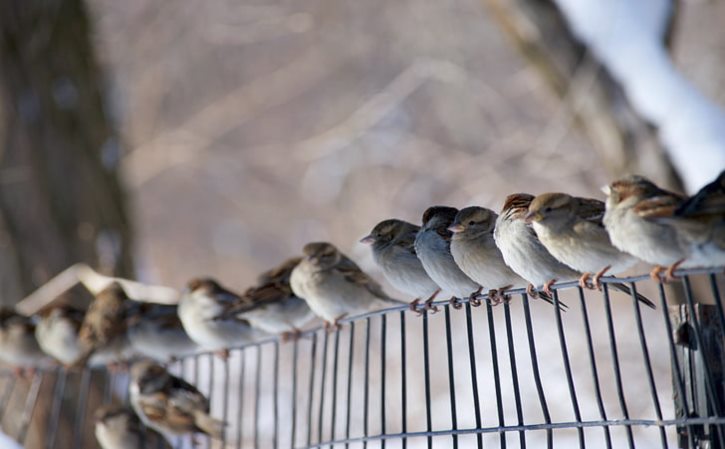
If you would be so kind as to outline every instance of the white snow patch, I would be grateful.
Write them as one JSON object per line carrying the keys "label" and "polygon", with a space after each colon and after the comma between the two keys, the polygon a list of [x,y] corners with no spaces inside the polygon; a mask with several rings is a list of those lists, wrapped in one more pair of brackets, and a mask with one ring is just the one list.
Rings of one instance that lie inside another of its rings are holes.
{"label": "white snow patch", "polygon": [[646,119],[657,127],[659,136],[688,191],[692,193],[715,178],[725,166],[725,114],[722,109],[697,90],[675,67],[664,45],[663,38],[672,6],[670,0],[555,0],[563,12],[574,33],[582,40],[623,87],[634,108]]}

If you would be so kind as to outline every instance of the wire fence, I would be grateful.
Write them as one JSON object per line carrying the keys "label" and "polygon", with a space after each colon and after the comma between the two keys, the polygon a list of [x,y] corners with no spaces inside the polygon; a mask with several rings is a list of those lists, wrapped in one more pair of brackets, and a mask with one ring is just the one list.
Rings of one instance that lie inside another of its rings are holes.
{"label": "wire fence", "polygon": [[[293,343],[270,339],[233,350],[227,361],[205,353],[171,363],[168,369],[198,386],[212,401],[212,414],[228,422],[223,442],[184,437],[173,442],[174,447],[284,448],[359,447],[402,448],[434,447],[497,448],[725,448],[725,399],[723,336],[725,321],[720,293],[724,277],[718,271],[689,270],[681,281],[665,286],[643,277],[603,278],[603,291],[581,289],[575,282],[555,285],[553,298],[558,308],[529,297],[521,290],[513,290],[509,301],[495,307],[485,300],[479,308],[462,299],[459,305],[438,301],[439,312],[412,313],[402,306],[340,321],[342,328],[329,333],[319,328],[305,332]],[[30,447],[83,449],[97,447],[93,434],[93,410],[102,404],[127,401],[127,375],[98,369],[69,372],[59,369],[36,372],[28,381],[5,374],[0,382],[0,418],[6,433]],[[635,299],[638,291],[657,303],[657,309],[648,308]],[[628,296],[607,287],[613,282],[622,282],[633,291]],[[163,447],[161,440],[148,447]]]}

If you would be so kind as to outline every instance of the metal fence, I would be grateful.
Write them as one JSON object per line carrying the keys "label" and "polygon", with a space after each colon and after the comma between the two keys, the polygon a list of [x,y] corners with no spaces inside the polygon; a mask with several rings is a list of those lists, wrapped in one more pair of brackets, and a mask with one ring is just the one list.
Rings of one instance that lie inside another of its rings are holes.
{"label": "metal fence", "polygon": [[[614,278],[603,278],[603,291],[583,290],[574,282],[555,286],[554,302],[569,306],[562,309],[528,297],[521,291],[512,291],[510,301],[494,307],[486,301],[478,308],[463,300],[460,308],[440,300],[438,313],[427,312],[419,316],[401,307],[343,320],[341,329],[328,333],[319,328],[305,332],[298,341],[282,343],[274,338],[233,350],[225,362],[208,353],[175,362],[168,368],[196,385],[211,398],[213,415],[228,421],[224,443],[183,437],[174,442],[175,447],[284,448],[353,447],[412,448],[422,447],[637,448],[657,447],[725,448],[725,400],[723,336],[725,321],[720,293],[724,279],[720,271],[691,270],[678,282],[665,286],[644,276],[616,279],[632,288],[631,297],[607,288]],[[36,372],[30,380],[15,379],[6,372],[0,384],[0,411],[5,432],[32,448],[97,448],[92,433],[93,409],[103,403],[126,401],[127,375],[87,369],[73,374],[59,369]],[[636,301],[634,292],[645,294],[658,305],[655,311]]]}

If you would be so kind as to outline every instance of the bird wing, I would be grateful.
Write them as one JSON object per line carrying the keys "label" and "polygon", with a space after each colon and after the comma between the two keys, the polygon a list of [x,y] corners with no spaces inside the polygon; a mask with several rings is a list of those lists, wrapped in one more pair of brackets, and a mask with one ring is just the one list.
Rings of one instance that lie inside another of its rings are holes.
{"label": "bird wing", "polygon": [[671,217],[682,202],[682,198],[673,194],[671,195],[660,195],[645,199],[637,203],[633,210],[636,214],[642,218],[654,220],[660,218]]}
{"label": "bird wing", "polygon": [[597,225],[603,228],[603,218],[606,208],[605,203],[599,200],[587,198],[578,198],[577,214],[578,218]]}
{"label": "bird wing", "polygon": [[370,293],[379,298],[384,299],[390,299],[379,284],[372,278],[358,267],[350,258],[344,257],[333,269],[343,275],[346,280],[355,284],[365,287]]}
{"label": "bird wing", "polygon": [[397,247],[409,253],[414,256],[416,256],[415,244],[415,240],[418,230],[414,230],[416,231],[406,232],[397,237],[393,243]]}
{"label": "bird wing", "polygon": [[725,214],[725,171],[723,171],[717,179],[704,187],[694,195],[683,202],[675,211],[675,215],[685,217]]}

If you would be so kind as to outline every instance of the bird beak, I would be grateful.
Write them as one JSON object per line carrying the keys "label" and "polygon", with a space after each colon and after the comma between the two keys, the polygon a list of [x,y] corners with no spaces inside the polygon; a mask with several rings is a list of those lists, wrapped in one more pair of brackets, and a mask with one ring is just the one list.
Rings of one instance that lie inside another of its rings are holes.
{"label": "bird beak", "polygon": [[540,219],[540,215],[538,212],[534,211],[530,211],[525,215],[524,220],[527,223],[532,223],[533,221],[537,221]]}
{"label": "bird beak", "polygon": [[601,187],[601,191],[607,196],[610,196],[611,190],[609,186],[610,185],[606,185]]}
{"label": "bird beak", "polygon": [[462,224],[456,224],[449,226],[447,229],[454,234],[462,232],[466,229],[465,228]]}
{"label": "bird beak", "polygon": [[360,239],[360,243],[366,244],[370,244],[374,243],[375,239],[373,235],[371,234],[370,234]]}

